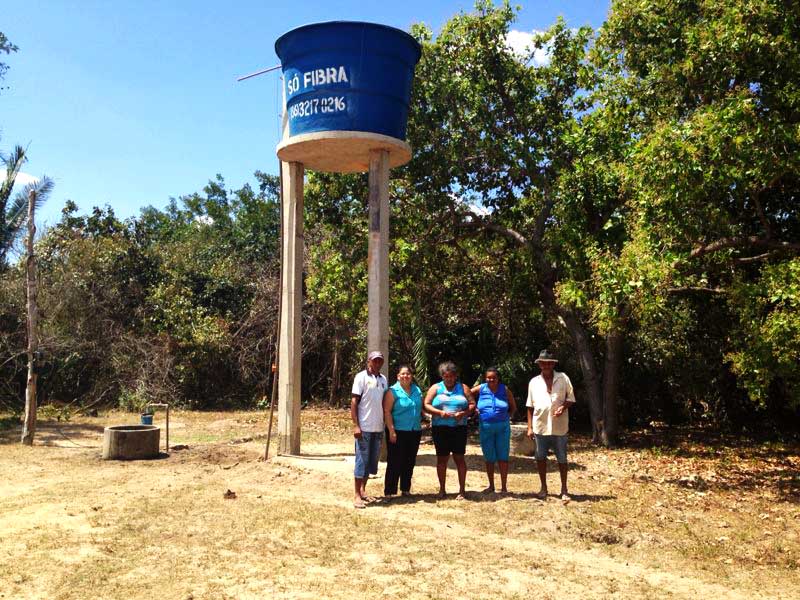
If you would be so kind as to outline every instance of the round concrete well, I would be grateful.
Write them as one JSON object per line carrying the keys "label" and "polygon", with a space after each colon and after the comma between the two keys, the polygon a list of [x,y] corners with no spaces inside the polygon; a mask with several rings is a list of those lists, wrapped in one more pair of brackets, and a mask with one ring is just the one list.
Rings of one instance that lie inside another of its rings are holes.
{"label": "round concrete well", "polygon": [[103,460],[128,460],[157,458],[159,454],[160,428],[152,425],[123,425],[119,426],[106,427],[104,431]]}
{"label": "round concrete well", "polygon": [[511,449],[514,454],[526,456],[533,456],[535,452],[535,442],[527,437],[527,424],[519,423],[515,423],[511,425]]}

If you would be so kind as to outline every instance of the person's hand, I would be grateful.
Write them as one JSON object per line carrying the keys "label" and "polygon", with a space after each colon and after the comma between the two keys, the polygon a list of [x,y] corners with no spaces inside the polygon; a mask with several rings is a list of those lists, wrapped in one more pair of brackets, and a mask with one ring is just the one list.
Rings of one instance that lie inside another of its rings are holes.
{"label": "person's hand", "polygon": [[359,425],[354,425],[353,430],[353,434],[355,439],[361,439],[362,437],[362,433],[361,429]]}
{"label": "person's hand", "polygon": [[390,431],[389,434],[389,439],[392,444],[397,443],[397,435],[396,431]]}
{"label": "person's hand", "polygon": [[527,437],[531,439],[535,438],[534,437],[534,433],[532,429],[532,428],[529,427],[527,430]]}
{"label": "person's hand", "polygon": [[562,415],[566,409],[566,405],[562,404],[555,408],[553,412],[553,416],[557,417]]}

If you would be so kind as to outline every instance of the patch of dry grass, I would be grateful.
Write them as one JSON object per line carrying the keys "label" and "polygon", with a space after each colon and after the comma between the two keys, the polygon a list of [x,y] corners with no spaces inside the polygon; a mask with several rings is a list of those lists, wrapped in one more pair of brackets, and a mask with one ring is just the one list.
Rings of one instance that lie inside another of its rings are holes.
{"label": "patch of dry grass", "polygon": [[[303,411],[303,451],[309,458],[260,461],[267,416],[257,413],[174,413],[170,442],[188,444],[190,448],[157,461],[105,462],[99,459],[101,426],[134,418],[119,414],[61,424],[44,424],[34,448],[18,446],[16,430],[0,432],[0,466],[7,478],[0,483],[0,598],[253,598],[307,598],[391,595],[400,598],[558,598],[569,596],[582,598],[799,597],[800,550],[798,501],[791,487],[779,483],[792,476],[799,454],[784,446],[750,457],[738,455],[731,446],[714,452],[680,454],[641,448],[601,451],[575,435],[570,456],[573,502],[566,506],[552,498],[546,502],[534,501],[535,471],[531,458],[513,457],[507,498],[471,492],[468,501],[439,500],[431,445],[423,444],[414,481],[415,498],[394,500],[357,511],[351,507],[352,464],[342,458],[352,450],[347,411]],[[468,490],[485,487],[479,447],[469,446]],[[761,485],[730,486],[733,476],[765,482]],[[448,472],[449,489],[455,490],[455,471]],[[382,481],[369,483],[372,493],[379,493]],[[236,493],[235,500],[222,497],[228,488]]]}

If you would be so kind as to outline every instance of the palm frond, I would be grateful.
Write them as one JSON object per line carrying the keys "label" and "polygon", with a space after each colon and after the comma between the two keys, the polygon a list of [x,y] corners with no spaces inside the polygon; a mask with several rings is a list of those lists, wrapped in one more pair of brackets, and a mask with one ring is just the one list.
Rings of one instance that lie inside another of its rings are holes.
{"label": "palm frond", "polygon": [[424,329],[420,306],[417,303],[412,314],[411,324],[412,334],[414,338],[413,351],[413,357],[416,382],[425,391],[429,385],[428,359],[427,340]]}
{"label": "palm frond", "polygon": [[18,145],[14,149],[10,155],[1,157],[3,163],[6,167],[6,174],[5,178],[0,185],[0,210],[5,210],[6,205],[10,196],[16,179],[26,159],[26,154],[25,149]]}
{"label": "palm frond", "polygon": [[2,236],[6,249],[10,246],[20,233],[24,227],[27,217],[29,199],[32,195],[34,202],[34,208],[38,210],[46,201],[48,196],[52,191],[54,187],[53,180],[45,176],[38,180],[27,184],[17,193],[7,211],[5,229]]}

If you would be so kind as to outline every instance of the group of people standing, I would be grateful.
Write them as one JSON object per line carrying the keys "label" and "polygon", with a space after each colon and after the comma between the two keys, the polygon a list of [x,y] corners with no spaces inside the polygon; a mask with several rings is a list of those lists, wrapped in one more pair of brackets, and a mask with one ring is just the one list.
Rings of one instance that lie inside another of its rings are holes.
{"label": "group of people standing", "polygon": [[[459,489],[456,499],[465,498],[467,465],[465,459],[469,417],[477,411],[479,418],[479,434],[489,484],[484,492],[495,493],[495,464],[500,472],[501,493],[507,493],[511,431],[510,421],[517,411],[514,395],[500,380],[500,373],[494,366],[485,370],[483,383],[471,388],[459,381],[457,365],[449,361],[439,364],[440,382],[431,386],[424,395],[414,380],[412,369],[406,365],[399,366],[396,384],[389,387],[386,377],[380,373],[384,358],[381,352],[373,351],[368,354],[367,368],[356,375],[352,388],[351,413],[355,441],[354,508],[363,508],[374,499],[365,493],[369,476],[377,474],[381,443],[385,434],[387,443],[387,462],[383,496],[390,497],[398,494],[408,497],[422,433],[421,422],[423,413],[430,415],[432,436],[436,452],[439,497],[445,498],[447,468],[451,455],[456,467]],[[564,373],[554,371],[558,360],[544,349],[535,362],[542,373],[530,380],[526,404],[528,425],[527,435],[536,441],[536,460],[541,486],[536,498],[547,498],[546,465],[548,451],[552,448],[559,465],[562,500],[568,501],[567,478],[567,456],[568,408],[575,400],[572,384]]]}

